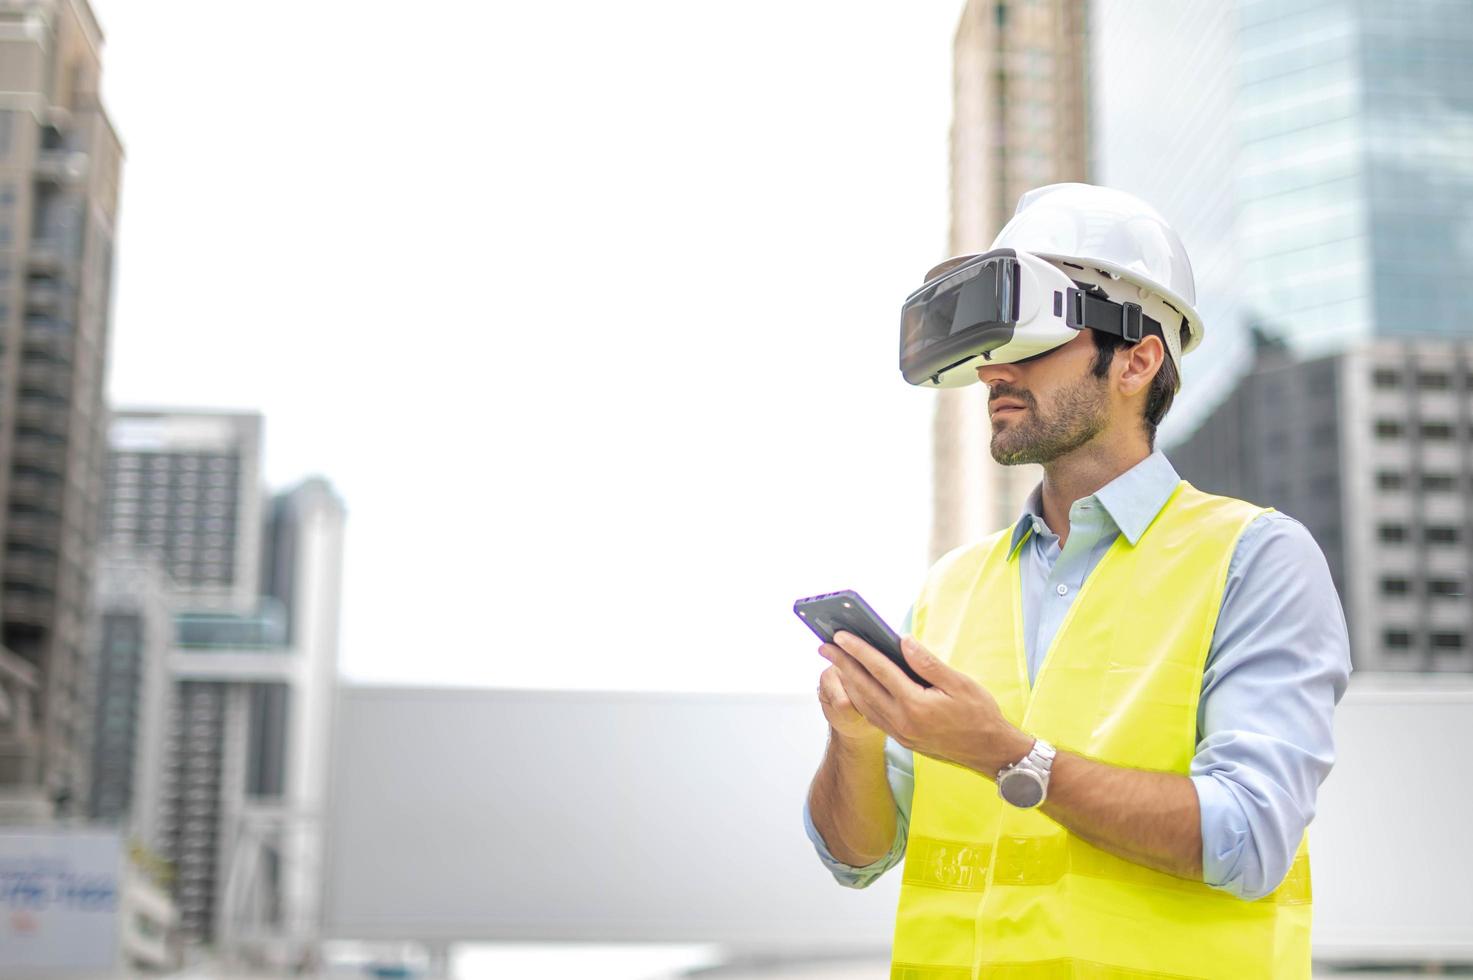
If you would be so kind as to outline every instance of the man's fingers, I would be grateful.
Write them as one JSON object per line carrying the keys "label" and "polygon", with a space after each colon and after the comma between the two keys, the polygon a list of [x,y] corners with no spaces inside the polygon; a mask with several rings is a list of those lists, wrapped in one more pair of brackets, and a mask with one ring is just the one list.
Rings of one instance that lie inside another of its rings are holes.
{"label": "man's fingers", "polygon": [[954,670],[929,651],[910,634],[906,634],[902,639],[901,647],[902,653],[910,667],[920,676],[942,691],[949,691]]}
{"label": "man's fingers", "polygon": [[838,669],[845,694],[863,716],[872,723],[888,732],[893,731],[892,710],[894,698],[887,689],[872,677],[861,663],[841,648],[836,656],[835,665]]}
{"label": "man's fingers", "polygon": [[846,631],[838,631],[835,635],[835,643],[847,654],[863,665],[866,671],[893,696],[899,696],[911,689],[920,689],[894,662],[865,641]]}
{"label": "man's fingers", "polygon": [[823,671],[819,680],[819,696],[821,701],[834,707],[841,708],[852,705],[844,688],[837,669],[832,667]]}
{"label": "man's fingers", "polygon": [[872,725],[889,735],[894,735],[896,731],[896,724],[888,709],[883,702],[873,701],[863,693],[853,693],[848,695],[850,702],[856,711]]}

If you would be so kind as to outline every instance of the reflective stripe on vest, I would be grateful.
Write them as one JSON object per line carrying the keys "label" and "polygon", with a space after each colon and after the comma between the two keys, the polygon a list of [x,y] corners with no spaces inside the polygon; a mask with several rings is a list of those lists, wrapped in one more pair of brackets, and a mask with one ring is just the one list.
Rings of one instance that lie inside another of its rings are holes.
{"label": "reflective stripe on vest", "polygon": [[[1083,841],[1037,810],[1019,810],[1000,801],[994,782],[966,768],[915,755],[915,788],[893,949],[891,980],[1113,980],[1129,978],[1309,978],[1311,893],[1306,834],[1286,880],[1270,895],[1253,902],[1116,857]],[[1196,717],[1203,673],[1234,547],[1243,530],[1267,508],[1199,491],[1183,480],[1133,547],[1122,533],[1083,582],[1030,688],[1021,625],[1021,561],[1008,548],[1012,528],[946,554],[931,567],[914,609],[913,632],[930,650],[987,687],[1012,723],[1058,747],[1118,766],[1188,774],[1196,746]]]}

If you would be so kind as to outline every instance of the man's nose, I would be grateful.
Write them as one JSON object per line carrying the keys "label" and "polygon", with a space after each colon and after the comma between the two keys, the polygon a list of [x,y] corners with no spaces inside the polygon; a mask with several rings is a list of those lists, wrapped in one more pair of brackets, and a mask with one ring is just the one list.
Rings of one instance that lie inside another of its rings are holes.
{"label": "man's nose", "polygon": [[977,373],[979,380],[990,388],[999,382],[1007,385],[1017,381],[1021,375],[1021,369],[1013,364],[986,364],[977,368]]}

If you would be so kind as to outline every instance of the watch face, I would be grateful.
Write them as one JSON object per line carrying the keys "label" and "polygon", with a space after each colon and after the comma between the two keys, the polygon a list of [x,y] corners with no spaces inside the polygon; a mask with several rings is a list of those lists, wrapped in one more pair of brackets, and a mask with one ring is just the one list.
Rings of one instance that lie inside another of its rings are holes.
{"label": "watch face", "polygon": [[1006,802],[1019,807],[1030,808],[1038,805],[1043,800],[1043,785],[1041,779],[1034,773],[1024,770],[1019,770],[1006,773],[999,782],[999,790]]}

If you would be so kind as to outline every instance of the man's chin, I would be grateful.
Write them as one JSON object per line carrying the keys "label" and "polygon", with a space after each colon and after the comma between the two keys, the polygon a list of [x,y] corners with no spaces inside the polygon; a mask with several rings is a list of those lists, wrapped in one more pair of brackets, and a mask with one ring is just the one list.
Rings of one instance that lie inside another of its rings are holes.
{"label": "man's chin", "polygon": [[991,454],[995,462],[1003,466],[1018,465],[1034,462],[1028,446],[1018,447],[998,446],[995,441],[991,448]]}

